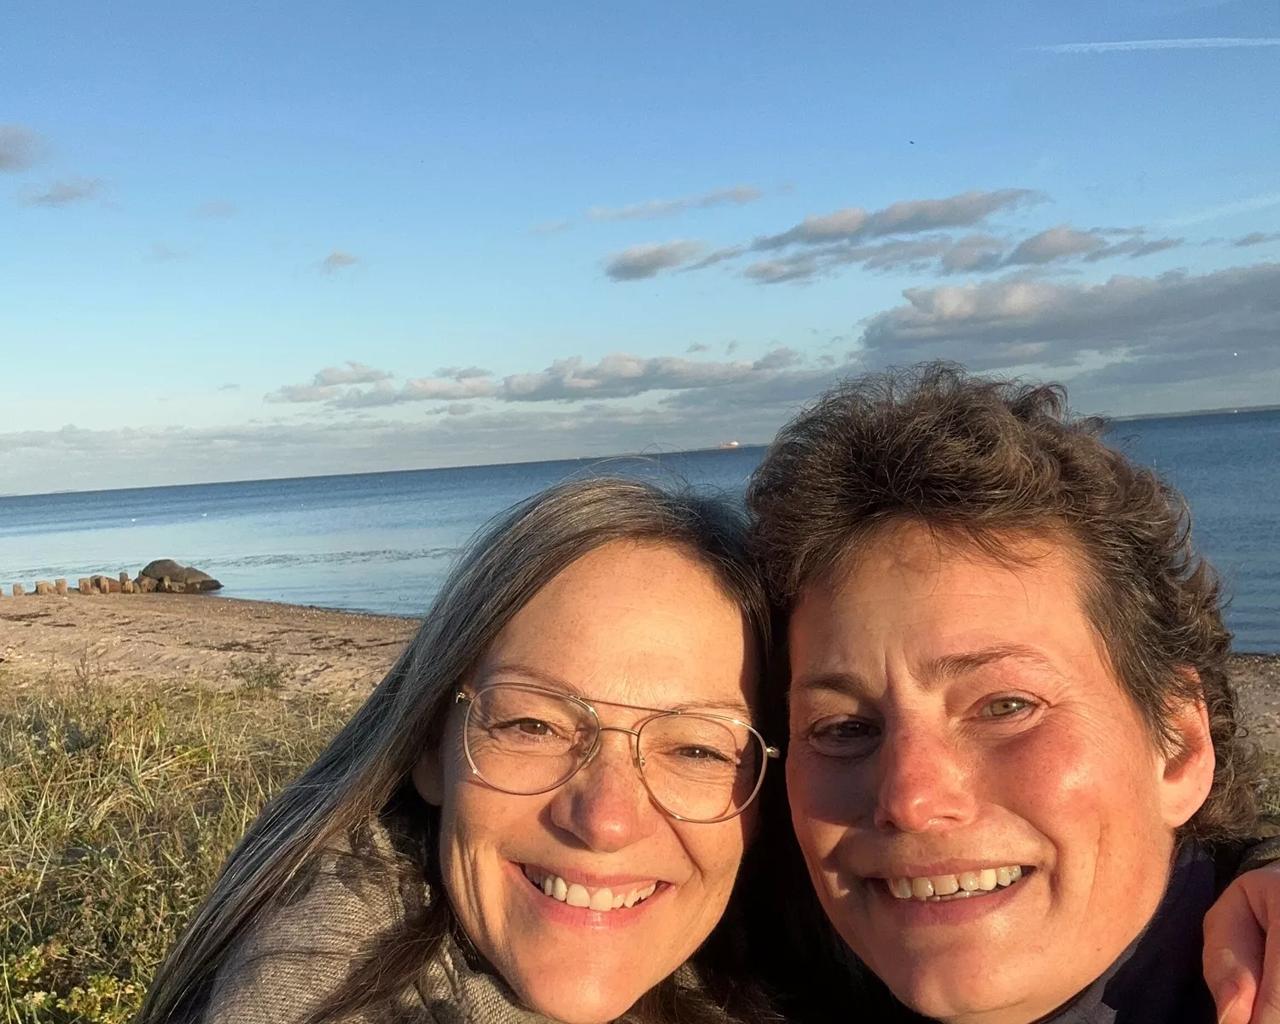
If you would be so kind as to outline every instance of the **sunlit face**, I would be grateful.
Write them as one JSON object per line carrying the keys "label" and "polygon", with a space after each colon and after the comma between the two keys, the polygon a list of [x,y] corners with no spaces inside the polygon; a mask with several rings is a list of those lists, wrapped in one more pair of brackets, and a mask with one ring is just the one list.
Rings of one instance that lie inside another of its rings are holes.
{"label": "sunlit face", "polygon": [[[499,793],[472,776],[462,747],[463,704],[453,710],[439,758],[426,757],[414,775],[420,792],[441,807],[440,852],[445,888],[467,935],[528,1006],[558,1020],[580,1024],[614,1019],[693,954],[723,914],[741,860],[750,813],[714,825],[672,820],[652,803],[632,761],[632,738],[621,732],[603,731],[597,757],[562,787],[535,797]],[[526,683],[609,702],[654,708],[690,706],[749,720],[756,681],[743,616],[706,568],[675,547],[618,542],[597,549],[560,572],[503,630],[465,687],[470,693],[501,682]],[[544,894],[530,877],[581,886],[591,900],[653,892],[632,906],[607,911],[575,906]],[[632,729],[647,713],[597,704],[604,726]]]}
{"label": "sunlit face", "polygon": [[881,533],[841,579],[805,591],[790,623],[792,681],[787,778],[795,828],[823,908],[848,944],[904,1002],[928,1016],[949,1021],[1025,1024],[1057,1009],[1104,971],[1148,922],[1166,887],[1175,830],[1204,802],[1214,765],[1202,708],[1192,705],[1178,719],[1190,749],[1183,758],[1161,758],[1132,701],[1123,693],[1081,608],[1077,551],[1049,541],[1010,540],[1027,565],[1013,568],[908,524]]}

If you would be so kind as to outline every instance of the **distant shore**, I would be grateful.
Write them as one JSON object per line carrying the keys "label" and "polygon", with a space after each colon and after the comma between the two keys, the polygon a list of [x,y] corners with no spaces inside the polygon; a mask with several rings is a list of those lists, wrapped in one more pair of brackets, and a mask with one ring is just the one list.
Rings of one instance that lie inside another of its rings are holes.
{"label": "distant shore", "polygon": [[[344,701],[361,701],[386,673],[419,626],[415,619],[204,595],[159,594],[83,596],[73,592],[64,597],[53,595],[0,598],[0,672],[6,672],[20,686],[32,686],[48,674],[98,679],[133,681],[199,680],[216,687],[241,685],[247,680],[265,680],[285,694],[303,691]],[[1242,717],[1264,746],[1280,749],[1280,653],[1233,655],[1230,670],[1240,692]]]}

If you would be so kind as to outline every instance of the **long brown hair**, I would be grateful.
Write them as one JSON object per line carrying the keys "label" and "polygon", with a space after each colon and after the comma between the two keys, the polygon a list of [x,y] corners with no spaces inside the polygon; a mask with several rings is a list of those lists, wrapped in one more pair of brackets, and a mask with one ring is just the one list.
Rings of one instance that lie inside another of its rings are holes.
{"label": "long brown hair", "polygon": [[[314,763],[266,806],[228,858],[212,890],[155,975],[136,1024],[195,1024],[203,1015],[214,978],[232,946],[294,889],[329,848],[360,845],[356,839],[366,826],[405,799],[413,799],[409,774],[425,748],[439,741],[455,689],[509,621],[549,581],[577,558],[612,540],[633,540],[678,545],[711,569],[727,595],[741,608],[765,663],[768,611],[763,589],[745,553],[743,511],[721,501],[623,479],[592,479],[559,485],[529,499],[487,526],[463,552],[413,639],[391,670]],[[458,925],[447,898],[434,898],[378,950],[366,950],[362,961],[378,969],[354,973],[337,999],[317,1019],[333,1019],[375,1004],[410,982]],[[742,949],[728,927],[701,952],[709,976],[701,992],[666,982],[643,999],[635,1011],[645,1020],[710,1020],[714,1003],[739,1005],[747,1018],[759,1004],[746,987],[729,980]],[[435,838],[439,811],[424,804],[414,812],[421,832],[412,852],[402,854],[394,871],[418,871],[420,880],[440,893]]]}

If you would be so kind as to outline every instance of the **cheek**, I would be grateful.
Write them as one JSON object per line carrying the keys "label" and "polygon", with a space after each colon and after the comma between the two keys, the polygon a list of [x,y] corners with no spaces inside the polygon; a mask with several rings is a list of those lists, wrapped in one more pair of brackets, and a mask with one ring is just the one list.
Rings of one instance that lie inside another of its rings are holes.
{"label": "cheek", "polygon": [[1041,727],[993,752],[996,756],[980,770],[989,783],[999,779],[1000,802],[1067,849],[1058,851],[1063,856],[1090,854],[1090,859],[1107,856],[1109,842],[1145,832],[1155,809],[1155,763],[1144,740],[1125,733],[1125,729],[1142,730],[1140,723],[1083,721],[1064,718]]}
{"label": "cheek", "polygon": [[680,841],[709,887],[716,889],[731,889],[743,858],[749,833],[753,826],[753,821],[744,815],[715,825],[688,825],[682,823],[679,829]]}
{"label": "cheek", "polygon": [[788,797],[791,810],[792,825],[805,858],[811,865],[825,858],[847,830],[855,826],[858,816],[856,771],[847,766],[837,765],[813,755],[796,744],[789,754],[786,768]]}
{"label": "cheek", "polygon": [[853,826],[863,812],[868,798],[864,783],[865,767],[822,757],[801,744],[794,744],[788,754],[786,765],[787,789],[793,820],[847,826]]}

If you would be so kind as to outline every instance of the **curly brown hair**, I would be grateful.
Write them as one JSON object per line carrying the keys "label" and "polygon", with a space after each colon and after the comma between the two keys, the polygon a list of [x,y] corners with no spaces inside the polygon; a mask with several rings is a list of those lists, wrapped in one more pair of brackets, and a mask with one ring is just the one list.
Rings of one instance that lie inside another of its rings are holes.
{"label": "curly brown hair", "polygon": [[1216,758],[1214,783],[1207,801],[1178,834],[1184,839],[1223,840],[1248,834],[1256,818],[1254,756],[1235,720],[1236,699],[1225,668],[1232,638],[1222,620],[1220,579],[1192,547],[1190,514],[1184,499],[1152,471],[1135,464],[1100,439],[1105,421],[1070,417],[1065,388],[976,377],[950,363],[928,363],[913,368],[857,378],[835,386],[781,431],[749,485],[747,502],[755,517],[754,544],[784,612],[806,585],[835,569],[887,524],[909,518],[972,543],[996,558],[1011,558],[1008,541],[1018,535],[1058,536],[1078,547],[1084,557],[1083,604],[1117,675],[1137,706],[1161,749],[1172,753],[1171,710],[1188,699],[1205,701]]}

